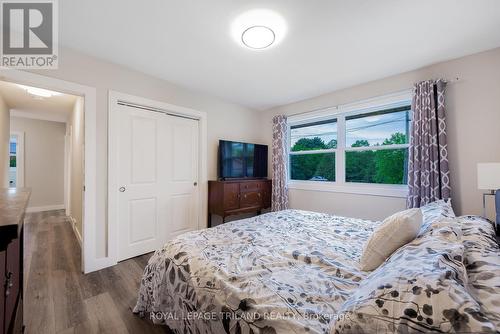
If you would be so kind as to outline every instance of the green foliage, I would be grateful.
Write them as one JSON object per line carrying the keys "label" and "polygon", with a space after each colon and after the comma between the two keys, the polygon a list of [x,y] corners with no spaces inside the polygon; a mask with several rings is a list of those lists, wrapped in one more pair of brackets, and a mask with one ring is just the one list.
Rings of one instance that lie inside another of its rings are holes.
{"label": "green foliage", "polygon": [[326,146],[327,146],[328,149],[333,149],[337,148],[337,140],[333,139],[329,141]]}
{"label": "green foliage", "polygon": [[[291,158],[291,175],[292,179],[301,180],[308,180],[315,178],[321,180],[325,179],[329,181],[335,181],[335,153],[322,153],[320,154],[292,155]],[[320,137],[315,137],[311,139],[307,138],[302,138],[297,141],[291,149],[293,152],[300,151],[307,151],[337,148],[337,140],[333,139],[326,144],[324,142]]]}
{"label": "green foliage", "polygon": [[395,150],[379,150],[375,152],[375,167],[376,171],[375,176],[375,183],[392,184],[403,184],[404,178],[404,162],[406,153],[406,149],[397,149]]}
{"label": "green foliage", "polygon": [[315,137],[311,139],[307,138],[302,138],[298,140],[292,148],[292,151],[300,151],[317,150],[326,149],[327,147],[321,138],[317,137]]}
{"label": "green foliage", "polygon": [[[404,176],[405,171],[404,166],[407,153],[406,149],[397,149],[395,150],[379,150],[375,152],[375,164],[376,168],[375,181],[376,183],[391,184],[404,184],[405,177]],[[393,133],[389,139],[385,139],[382,145],[405,144],[406,142],[406,136],[401,133]]]}
{"label": "green foliage", "polygon": [[407,143],[406,139],[406,135],[402,133],[397,132],[397,133],[392,134],[390,138],[384,140],[383,145],[401,144],[405,144]]}
{"label": "green foliage", "polygon": [[16,167],[17,165],[16,156],[10,156],[10,167]]}
{"label": "green foliage", "polygon": [[[406,179],[405,176],[405,161],[407,158],[407,149],[383,149],[381,150],[354,151],[346,152],[346,182],[353,182],[391,184],[404,184]],[[334,182],[335,178],[335,153],[322,153],[320,154],[291,155],[291,175],[292,179],[301,180],[309,180],[313,178],[324,178]],[[320,137],[310,138],[302,138],[293,146],[292,151],[300,151],[324,149],[337,147],[337,140],[332,140],[326,145]],[[382,145],[386,145],[403,144],[407,143],[406,136],[402,133],[393,133],[391,137],[384,140]],[[370,147],[368,140],[358,140],[350,146],[353,147]]]}
{"label": "green foliage", "polygon": [[351,151],[346,153],[346,181],[349,182],[375,183],[374,176],[376,174],[375,153],[374,151]]}
{"label": "green foliage", "polygon": [[356,142],[351,145],[351,147],[363,147],[370,146],[368,141],[366,140],[357,140]]}
{"label": "green foliage", "polygon": [[309,180],[315,177],[327,179],[329,181],[335,181],[335,153],[322,153],[319,154],[291,155],[291,178],[297,180]]}

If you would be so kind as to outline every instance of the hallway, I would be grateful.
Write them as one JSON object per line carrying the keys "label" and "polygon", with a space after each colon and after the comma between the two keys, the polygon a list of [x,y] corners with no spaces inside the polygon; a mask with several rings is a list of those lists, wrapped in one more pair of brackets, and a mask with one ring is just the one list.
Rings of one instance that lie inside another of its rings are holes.
{"label": "hallway", "polygon": [[24,252],[25,263],[24,322],[28,333],[168,333],[166,327],[154,326],[147,320],[141,319],[131,312],[136,300],[139,281],[150,254],[125,261],[114,267],[85,275],[81,274],[80,265],[81,259],[80,248],[71,226],[63,210],[27,214],[24,233],[25,243]]}

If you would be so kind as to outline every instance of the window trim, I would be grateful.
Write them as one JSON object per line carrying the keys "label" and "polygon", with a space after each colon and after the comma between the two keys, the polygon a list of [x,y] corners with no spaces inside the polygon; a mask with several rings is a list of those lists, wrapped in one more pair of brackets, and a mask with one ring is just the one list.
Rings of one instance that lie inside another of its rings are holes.
{"label": "window trim", "polygon": [[[310,122],[303,122],[290,124],[289,122],[287,125],[287,182],[295,181],[291,179],[291,161],[290,156],[293,155],[299,156],[297,155],[319,154],[334,153],[335,157],[335,180],[337,180],[336,166],[337,162],[338,142],[338,126],[339,128],[338,118],[334,116],[324,117],[320,119],[316,119]],[[295,128],[299,128],[312,126],[324,124],[328,124],[333,122],[337,127],[337,148],[322,149],[314,150],[291,151],[291,131]],[[332,183],[337,181],[308,181],[311,182],[323,182]]]}
{"label": "window trim", "polygon": [[[287,174],[288,188],[293,189],[309,191],[320,191],[401,198],[406,198],[408,193],[408,185],[394,185],[370,183],[345,182],[345,164],[346,152],[353,151],[359,151],[408,148],[410,144],[403,144],[357,147],[345,147],[346,135],[346,118],[350,116],[368,114],[385,109],[391,109],[406,106],[411,103],[412,94],[411,90],[403,91],[357,102],[295,115],[288,118],[287,131]],[[294,126],[326,121],[334,119],[337,121],[337,149],[331,149],[308,151],[300,151],[300,154],[307,154],[335,152],[335,181],[291,180],[290,155],[296,155],[297,152],[291,152],[291,128]]]}

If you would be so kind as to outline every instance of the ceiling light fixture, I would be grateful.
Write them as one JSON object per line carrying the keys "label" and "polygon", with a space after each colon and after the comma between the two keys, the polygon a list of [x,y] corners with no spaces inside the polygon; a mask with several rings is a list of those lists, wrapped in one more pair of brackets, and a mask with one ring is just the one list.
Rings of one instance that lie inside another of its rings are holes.
{"label": "ceiling light fixture", "polygon": [[267,27],[263,26],[254,26],[247,29],[243,32],[241,37],[243,44],[250,48],[255,49],[262,49],[266,48],[270,46],[274,43],[275,39],[275,34],[273,30]]}
{"label": "ceiling light fixture", "polygon": [[62,95],[62,93],[57,92],[40,88],[22,85],[17,85],[20,87],[24,89],[29,94],[34,96],[43,97],[50,97],[55,96]]}
{"label": "ceiling light fixture", "polygon": [[257,9],[246,12],[237,17],[232,24],[231,33],[236,41],[243,46],[255,50],[262,50],[278,44],[284,37],[286,33],[286,24],[283,18],[278,14],[270,10],[262,9]]}

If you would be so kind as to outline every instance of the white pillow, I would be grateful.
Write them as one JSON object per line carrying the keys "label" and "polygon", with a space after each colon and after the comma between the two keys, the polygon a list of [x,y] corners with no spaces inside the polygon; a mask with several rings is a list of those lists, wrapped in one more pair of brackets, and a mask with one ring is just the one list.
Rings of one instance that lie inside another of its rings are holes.
{"label": "white pillow", "polygon": [[381,225],[376,229],[365,245],[360,261],[360,269],[366,271],[373,270],[383,263],[394,251],[411,241],[417,236],[423,221],[421,209],[415,208],[396,213],[385,219]]}

